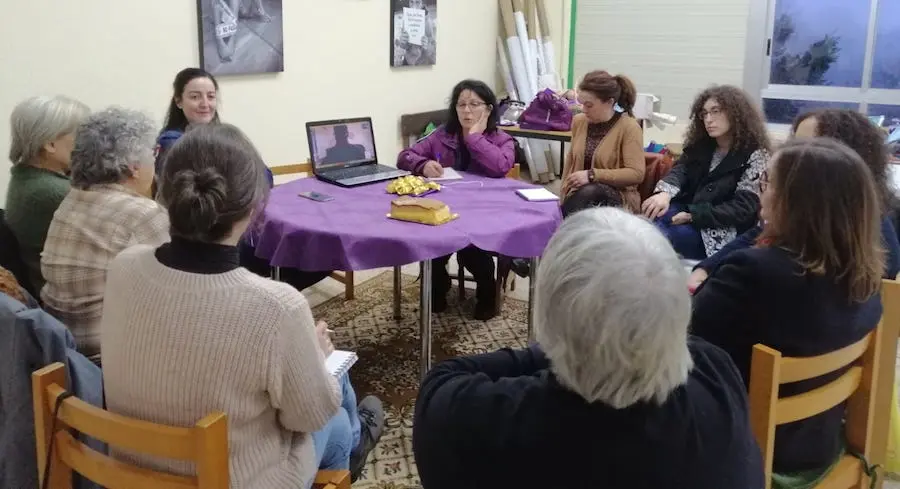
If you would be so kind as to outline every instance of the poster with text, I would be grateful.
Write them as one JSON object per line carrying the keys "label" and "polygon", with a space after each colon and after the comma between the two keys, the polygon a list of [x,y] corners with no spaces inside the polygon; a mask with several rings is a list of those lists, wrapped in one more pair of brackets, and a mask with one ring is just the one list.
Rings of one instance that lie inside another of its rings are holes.
{"label": "poster with text", "polygon": [[284,72],[282,0],[198,0],[201,64],[203,68],[214,75],[231,75],[278,72]]}
{"label": "poster with text", "polygon": [[436,64],[436,52],[437,0],[391,0],[391,67],[412,66],[429,66]]}

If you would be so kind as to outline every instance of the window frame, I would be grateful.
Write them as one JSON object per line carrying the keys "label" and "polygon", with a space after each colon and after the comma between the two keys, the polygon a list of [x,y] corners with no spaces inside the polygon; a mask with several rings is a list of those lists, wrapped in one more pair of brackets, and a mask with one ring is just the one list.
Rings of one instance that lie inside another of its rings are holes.
{"label": "window frame", "polygon": [[[754,1],[749,2],[747,41],[745,56],[744,89],[761,104],[766,99],[808,100],[812,101],[856,103],[861,113],[868,114],[869,105],[900,105],[900,89],[889,89],[871,88],[878,23],[878,8],[881,0],[871,0],[861,87],[847,87],[770,84],[771,66],[770,44],[774,29],[776,0]],[[768,123],[770,128],[780,130],[787,128],[787,124]]]}

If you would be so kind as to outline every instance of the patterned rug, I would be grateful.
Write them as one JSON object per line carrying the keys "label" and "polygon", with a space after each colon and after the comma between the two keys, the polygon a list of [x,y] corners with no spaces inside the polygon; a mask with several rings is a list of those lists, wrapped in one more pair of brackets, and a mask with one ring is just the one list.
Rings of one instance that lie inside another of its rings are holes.
{"label": "patterned rug", "polygon": [[[356,351],[361,359],[351,370],[351,379],[359,399],[370,394],[378,396],[384,403],[386,414],[386,428],[381,440],[369,458],[363,477],[352,486],[356,489],[410,489],[420,487],[412,450],[412,416],[418,387],[420,338],[418,320],[418,283],[414,277],[403,276],[402,299],[402,320],[393,320],[392,289],[392,272],[386,272],[356,287],[356,299],[346,302],[341,295],[314,307],[314,317],[327,321],[335,331],[336,348]],[[487,323],[471,319],[474,303],[473,292],[469,290],[468,299],[460,304],[455,287],[448,297],[449,307],[445,313],[433,315],[432,353],[434,362],[458,355],[492,351],[505,346],[520,347],[525,345],[527,334],[527,303],[509,298],[505,299],[500,315]]]}

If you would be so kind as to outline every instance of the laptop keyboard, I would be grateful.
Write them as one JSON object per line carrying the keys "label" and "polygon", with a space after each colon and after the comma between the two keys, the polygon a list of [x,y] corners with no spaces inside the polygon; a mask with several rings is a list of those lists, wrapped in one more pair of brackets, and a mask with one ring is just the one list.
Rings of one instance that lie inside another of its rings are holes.
{"label": "laptop keyboard", "polygon": [[408,172],[394,168],[381,165],[365,165],[365,166],[346,168],[332,171],[327,173],[328,178],[346,185],[353,185],[367,183],[371,181],[377,181],[384,180],[409,174]]}

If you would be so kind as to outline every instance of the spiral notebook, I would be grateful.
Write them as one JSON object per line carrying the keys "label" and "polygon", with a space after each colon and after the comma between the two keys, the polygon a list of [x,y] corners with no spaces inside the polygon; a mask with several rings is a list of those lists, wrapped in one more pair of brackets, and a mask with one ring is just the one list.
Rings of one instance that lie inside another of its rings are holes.
{"label": "spiral notebook", "polygon": [[357,353],[349,351],[335,350],[326,358],[326,368],[334,377],[340,377],[346,374],[353,365],[357,362],[358,358]]}

